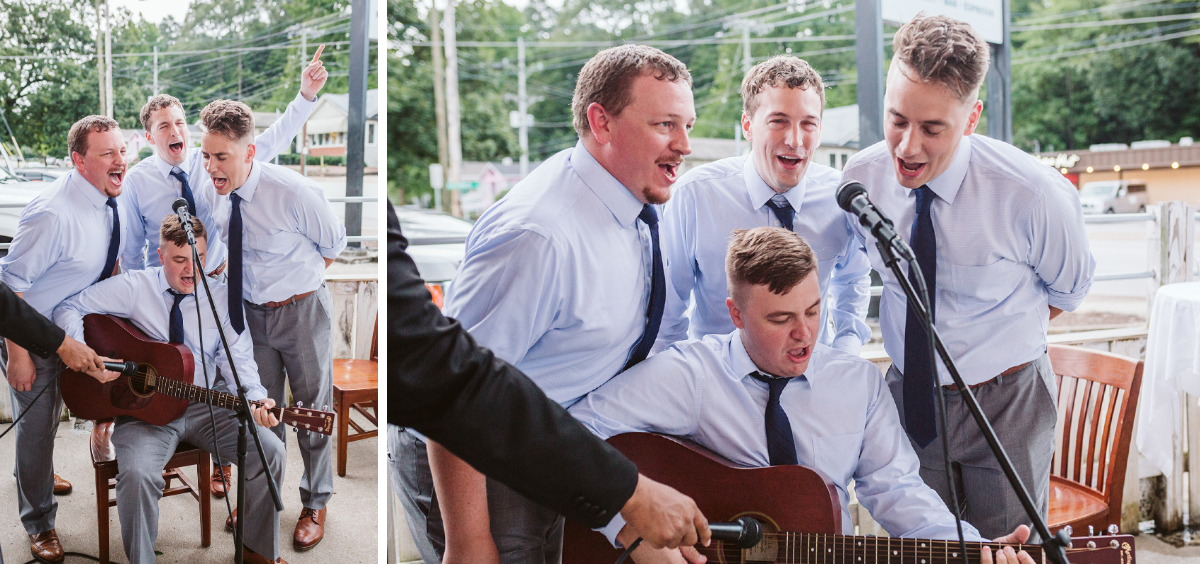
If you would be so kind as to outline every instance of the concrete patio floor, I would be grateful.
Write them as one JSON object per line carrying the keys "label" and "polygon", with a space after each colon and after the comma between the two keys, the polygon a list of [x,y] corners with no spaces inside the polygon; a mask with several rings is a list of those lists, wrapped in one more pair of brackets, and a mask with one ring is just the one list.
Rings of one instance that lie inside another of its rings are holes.
{"label": "concrete patio floor", "polygon": [[[329,503],[324,540],[312,550],[300,554],[292,549],[292,532],[301,510],[298,487],[303,468],[294,433],[288,431],[288,460],[282,490],[284,509],[281,515],[280,554],[287,562],[375,562],[379,556],[377,438],[353,442],[349,446],[347,477],[334,477],[335,494]],[[89,431],[75,429],[69,420],[60,424],[55,447],[55,466],[59,475],[72,482],[75,491],[59,498],[56,528],[66,551],[98,556],[94,473],[88,452]],[[224,500],[212,498],[212,544],[206,548],[200,546],[198,503],[188,494],[161,499],[159,533],[156,546],[160,563],[227,563],[233,560],[233,535],[223,527],[227,514]],[[11,433],[0,442],[0,546],[7,564],[18,564],[31,560],[27,537],[20,523],[16,499],[16,484],[11,472],[14,464],[14,441]],[[122,545],[119,520],[114,506],[110,511],[110,557],[112,562],[127,562]],[[81,557],[67,556],[66,563],[95,562]]]}

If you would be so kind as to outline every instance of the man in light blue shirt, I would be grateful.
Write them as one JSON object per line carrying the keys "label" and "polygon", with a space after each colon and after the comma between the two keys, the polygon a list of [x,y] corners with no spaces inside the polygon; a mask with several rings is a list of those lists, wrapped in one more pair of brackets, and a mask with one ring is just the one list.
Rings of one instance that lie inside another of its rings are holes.
{"label": "man in light blue shirt", "polygon": [[[658,243],[657,205],[666,201],[683,156],[691,152],[686,135],[695,119],[690,76],[681,62],[655,48],[628,45],[601,51],[586,64],[578,77],[573,104],[574,125],[581,141],[547,160],[481,216],[468,238],[466,257],[446,298],[446,315],[456,318],[482,344],[529,376],[552,399],[567,407],[649,353],[659,328],[666,286]],[[427,459],[424,442],[404,432],[398,456],[415,463],[401,472],[402,500],[426,562],[442,561],[449,562],[464,558],[477,562],[490,558],[505,562],[557,562],[561,552],[563,519],[496,482],[488,480],[446,452],[430,446],[428,459],[435,471],[420,463]],[[452,514],[463,507],[489,509],[489,514],[468,517]],[[441,531],[441,524],[473,531],[468,546],[454,530]],[[437,506],[442,515],[430,509],[433,480],[438,480]]]}
{"label": "man in light blue shirt", "polygon": [[[249,329],[261,380],[271,398],[281,405],[285,403],[285,376],[293,398],[307,406],[326,410],[332,403],[332,301],[324,282],[324,271],[347,245],[346,230],[316,183],[285,167],[255,160],[253,113],[244,103],[221,99],[207,105],[199,117],[207,130],[202,140],[203,161],[220,201],[214,215],[228,220],[223,231],[229,251],[228,279],[230,323],[237,333]],[[332,442],[329,436],[302,430],[296,435],[305,469],[300,482],[300,496],[303,507],[293,535],[293,546],[299,551],[311,550],[323,537],[326,505],[333,493]],[[283,440],[283,425],[272,429]]]}
{"label": "man in light blue shirt", "polygon": [[[68,145],[75,170],[60,178],[24,208],[9,253],[0,260],[0,280],[47,318],[60,302],[118,271],[118,258],[126,242],[125,232],[130,220],[121,197],[125,173],[125,142],[116,121],[103,116],[87,116],[73,124],[68,134]],[[53,439],[63,407],[57,377],[63,366],[58,356],[31,357],[30,353],[9,340],[7,344],[7,372],[15,414],[24,414],[16,426],[16,474],[21,522],[30,536],[31,550],[42,561],[62,562],[63,550],[54,527],[57,503],[52,496],[56,480],[53,468]],[[68,492],[71,485],[63,480]]]}
{"label": "man in light blue shirt", "polygon": [[[1089,292],[1095,266],[1084,227],[1077,192],[1063,176],[1007,143],[973,134],[983,107],[977,95],[988,66],[989,48],[969,25],[943,16],[918,17],[897,31],[885,99],[885,140],[853,156],[845,167],[845,179],[863,183],[871,200],[913,248],[933,297],[934,322],[964,380],[974,392],[1042,516],[1046,516],[1056,420],[1056,385],[1046,352],[1048,321],[1060,312],[1074,310]],[[922,462],[921,477],[949,503],[951,499],[935,417],[934,389],[937,383],[952,389],[946,393],[950,450],[957,495],[966,517],[988,536],[1029,521],[941,362],[931,365],[924,330],[909,312],[903,290],[872,244],[868,256],[883,280],[880,320],[885,347],[894,363],[886,374],[906,429]],[[863,243],[874,243],[866,228],[856,228]]]}
{"label": "man in light blue shirt", "polygon": [[[727,257],[727,312],[736,328],[732,333],[679,343],[617,376],[572,406],[569,412],[604,439],[625,432],[656,432],[688,438],[744,467],[802,463],[826,474],[838,489],[844,531],[852,531],[847,487],[853,479],[857,499],[892,536],[949,540],[958,538],[954,516],[918,475],[918,460],[905,439],[892,399],[877,369],[868,361],[817,342],[821,305],[816,254],[799,236],[777,227],[733,231]],[[603,532],[627,547],[633,540],[618,515]],[[986,540],[968,523],[962,523],[965,540],[979,542]],[[633,558],[645,563],[660,555],[639,547]],[[1026,529],[1013,533],[1013,539],[1029,533]],[[695,558],[690,547],[683,554]]]}
{"label": "man in light blue shirt", "polygon": [[[168,216],[160,229],[162,245],[156,250],[161,266],[129,272],[90,286],[55,308],[54,321],[73,337],[83,339],[83,316],[94,313],[126,318],[154,341],[186,344],[195,362],[192,383],[203,388],[212,388],[221,376],[230,394],[238,394],[232,371],[234,366],[251,402],[263,402],[252,408],[255,421],[264,428],[278,425],[278,419],[267,410],[275,405],[260,384],[250,334],[235,332],[229,324],[225,285],[211,280],[208,284],[233,358],[228,357],[218,334],[218,322],[199,283],[192,262],[192,251],[178,217]],[[120,469],[115,490],[124,548],[130,563],[154,563],[154,545],[158,531],[158,505],[165,483],[161,472],[181,441],[196,445],[230,462],[236,461],[238,423],[225,408],[215,408],[215,424],[207,405],[195,402],[179,418],[165,425],[153,425],[128,416],[117,417],[112,439]],[[284,446],[276,434],[258,433],[270,472],[268,476],[256,451],[247,455],[244,474],[247,481],[245,544],[254,553],[246,562],[261,562],[278,557],[279,514],[274,508],[265,479],[282,481],[285,463]],[[196,218],[191,219],[200,261],[205,260],[207,241],[205,226]]]}
{"label": "man in light blue shirt", "polygon": [[[206,267],[211,276],[218,274],[223,270],[227,254],[213,210],[216,196],[213,186],[204,169],[200,151],[191,150],[185,112],[179,100],[167,94],[160,94],[151,98],[141,109],[140,120],[155,154],[132,167],[127,174],[125,190],[131,215],[138,220],[129,226],[129,242],[122,257],[122,265],[125,270],[134,270],[149,266],[158,266],[158,229],[165,216],[174,215],[172,204],[180,197],[188,199],[191,216],[199,218],[208,226],[212,241]],[[302,74],[300,91],[281,116],[264,132],[255,139],[256,160],[268,161],[285,149],[304,124],[316,104],[317,96],[329,76],[319,59],[321,48]]]}
{"label": "man in light blue shirt", "polygon": [[[764,226],[779,226],[802,235],[813,249],[819,262],[819,286],[823,298],[820,342],[855,355],[872,336],[865,320],[869,299],[870,265],[861,243],[836,203],[835,192],[842,178],[839,171],[811,161],[820,143],[824,93],[821,76],[804,61],[791,55],[780,55],[758,64],[748,72],[742,83],[743,113],[741,126],[752,146],[751,155],[726,158],[688,171],[675,186],[670,202],[664,207],[663,230],[664,257],[671,282],[663,324],[656,346],[660,350],[679,340],[727,333],[733,329],[725,304],[728,295],[724,271],[725,253],[732,230]],[[688,304],[695,306],[689,317]]]}

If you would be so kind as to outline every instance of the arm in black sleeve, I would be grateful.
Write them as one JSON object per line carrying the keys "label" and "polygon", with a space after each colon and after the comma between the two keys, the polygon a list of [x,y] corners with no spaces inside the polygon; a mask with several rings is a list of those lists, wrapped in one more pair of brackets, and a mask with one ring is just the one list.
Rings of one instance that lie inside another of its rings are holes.
{"label": "arm in black sleeve", "polygon": [[[638,477],[635,465],[602,440],[594,436],[517,369],[495,357],[491,351],[478,345],[456,320],[445,318],[434,304],[410,256],[394,210],[389,206],[387,232],[388,275],[389,423],[415,428],[480,471],[539,503],[592,528],[603,526],[617,514],[634,492]],[[581,501],[597,509],[588,511]]]}
{"label": "arm in black sleeve", "polygon": [[6,284],[0,283],[0,335],[41,358],[47,358],[59,348],[65,339],[65,332],[44,316],[39,313],[14,292]]}

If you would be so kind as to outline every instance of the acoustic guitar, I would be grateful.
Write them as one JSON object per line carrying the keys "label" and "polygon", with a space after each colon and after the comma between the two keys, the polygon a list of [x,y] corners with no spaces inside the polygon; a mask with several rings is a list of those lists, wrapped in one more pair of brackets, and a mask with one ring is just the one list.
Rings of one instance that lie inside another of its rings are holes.
{"label": "acoustic guitar", "polygon": [[[236,411],[241,408],[238,396],[193,385],[194,361],[191,351],[184,345],[154,341],[126,319],[100,314],[90,314],[84,317],[84,341],[101,356],[136,361],[139,370],[132,377],[123,375],[113,381],[101,383],[89,375],[67,369],[62,372],[60,382],[63,400],[76,416],[95,420],[108,419],[120,415],[131,416],[154,425],[162,425],[173,421],[185,412],[190,402],[203,403]],[[276,406],[270,410],[282,423],[326,435],[333,434],[334,413],[309,408]],[[257,407],[259,402],[249,402]]]}
{"label": "acoustic guitar", "polygon": [[[738,467],[726,459],[694,443],[660,435],[645,433],[628,433],[612,437],[609,442],[636,464],[642,475],[671,486],[693,498],[710,522],[729,522],[746,515],[762,522],[764,539],[757,545],[745,550],[715,540],[710,547],[695,547],[713,563],[897,564],[954,564],[962,561],[958,541],[950,541],[843,535],[839,496],[833,483],[818,470],[796,465],[755,468]],[[1074,538],[1066,556],[1072,564],[1134,564],[1132,536],[1126,535]],[[622,554],[600,534],[568,520],[564,535],[563,564],[611,564]],[[1045,562],[1040,545],[1002,545],[1029,552],[1036,562]],[[978,563],[982,543],[967,543],[967,555],[972,563]],[[985,543],[995,551],[1002,546],[998,543]]]}

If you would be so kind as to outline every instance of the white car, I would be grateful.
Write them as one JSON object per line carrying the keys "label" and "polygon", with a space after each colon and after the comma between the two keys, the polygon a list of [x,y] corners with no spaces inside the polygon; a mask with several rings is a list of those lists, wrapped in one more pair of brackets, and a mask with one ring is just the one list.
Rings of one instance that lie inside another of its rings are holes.
{"label": "white car", "polygon": [[[15,175],[0,167],[0,242],[8,243],[15,234],[18,222],[24,207],[44,190],[52,184],[51,182],[33,182]],[[7,246],[0,250],[0,255],[6,254]]]}
{"label": "white car", "polygon": [[437,306],[442,308],[444,296],[465,255],[465,243],[473,224],[445,213],[412,206],[395,206],[402,233],[409,242],[407,250],[430,291]]}
{"label": "white car", "polygon": [[1087,214],[1108,213],[1106,214],[1143,212],[1149,202],[1146,183],[1136,180],[1110,180],[1088,182],[1083,185],[1079,195],[1083,213]]}

